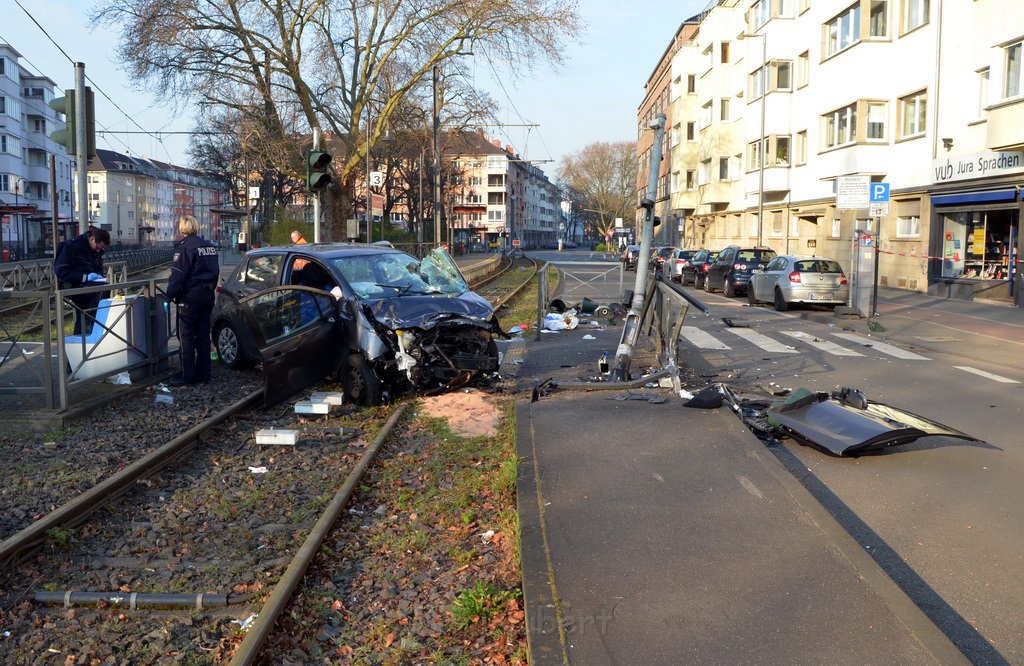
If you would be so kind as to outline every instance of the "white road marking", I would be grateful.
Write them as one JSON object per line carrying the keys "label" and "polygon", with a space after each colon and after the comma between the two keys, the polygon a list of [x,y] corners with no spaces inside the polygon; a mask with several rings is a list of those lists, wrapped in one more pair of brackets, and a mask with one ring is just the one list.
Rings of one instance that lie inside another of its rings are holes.
{"label": "white road marking", "polygon": [[780,331],[785,335],[796,338],[824,352],[835,355],[842,356],[864,356],[860,353],[834,343],[800,331]]}
{"label": "white road marking", "polygon": [[748,341],[766,351],[778,353],[782,353],[795,354],[800,352],[769,337],[746,328],[730,328],[726,330],[735,335]]}
{"label": "white road marking", "polygon": [[710,334],[697,327],[689,326],[683,326],[681,329],[681,336],[696,346],[701,349],[726,350],[732,349]]}
{"label": "white road marking", "polygon": [[970,367],[966,366],[953,366],[957,369],[983,377],[990,379],[997,382],[1009,384],[1016,384],[1020,383],[1019,381]]}
{"label": "white road marking", "polygon": [[888,355],[906,360],[930,360],[932,359],[917,354],[873,339],[850,333],[833,333],[834,336],[853,342],[859,345],[871,348]]}

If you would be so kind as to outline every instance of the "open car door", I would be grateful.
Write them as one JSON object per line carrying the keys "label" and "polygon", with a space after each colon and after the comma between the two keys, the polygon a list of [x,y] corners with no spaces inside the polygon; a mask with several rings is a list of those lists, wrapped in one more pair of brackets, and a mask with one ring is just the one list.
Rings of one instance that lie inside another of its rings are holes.
{"label": "open car door", "polygon": [[346,325],[339,313],[339,306],[334,296],[321,290],[293,285],[269,288],[240,300],[241,309],[250,328],[253,332],[263,360],[265,405],[273,405],[317,383],[336,369],[347,347]]}

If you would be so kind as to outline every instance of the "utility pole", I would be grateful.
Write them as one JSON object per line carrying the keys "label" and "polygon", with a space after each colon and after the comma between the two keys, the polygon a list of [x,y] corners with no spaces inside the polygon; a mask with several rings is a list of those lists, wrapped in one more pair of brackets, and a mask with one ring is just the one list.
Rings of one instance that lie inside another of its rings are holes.
{"label": "utility pole", "polygon": [[87,233],[89,224],[88,215],[87,166],[88,159],[87,116],[87,106],[85,84],[85,64],[77,61],[74,66],[75,97],[74,122],[76,129],[75,146],[77,191],[78,195],[79,233]]}
{"label": "utility pole", "polygon": [[440,127],[438,81],[438,65],[434,64],[432,68],[433,90],[433,190],[434,243],[436,247],[441,245],[441,186],[440,163]]}
{"label": "utility pole", "polygon": [[56,156],[52,152],[49,156],[50,193],[51,213],[51,228],[53,253],[52,258],[56,260],[56,251],[59,243],[58,230],[58,201],[56,169]]}
{"label": "utility pole", "polygon": [[633,297],[630,310],[625,320],[622,334],[616,354],[616,367],[613,373],[613,380],[618,381],[628,380],[632,353],[638,338],[641,324],[640,320],[644,307],[650,249],[653,242],[654,207],[657,196],[657,185],[664,140],[666,116],[661,112],[649,126],[656,132],[651,150],[651,159],[646,197],[640,201],[640,206],[645,211],[642,224],[640,249],[637,263]]}

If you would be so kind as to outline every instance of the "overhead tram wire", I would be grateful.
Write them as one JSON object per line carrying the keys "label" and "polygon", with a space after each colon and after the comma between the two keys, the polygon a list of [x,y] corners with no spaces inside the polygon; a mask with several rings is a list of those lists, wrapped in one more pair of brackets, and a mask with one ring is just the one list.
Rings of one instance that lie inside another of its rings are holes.
{"label": "overhead tram wire", "polygon": [[[169,151],[161,138],[148,131],[126,112],[92,79],[87,74],[86,79],[93,85],[94,89],[110,102],[114,107],[118,111],[133,124],[160,144],[169,155]],[[24,6],[20,0],[13,0],[18,6],[43,33],[52,44],[73,64],[76,62],[53,38],[34,16]],[[23,59],[40,73],[42,70],[24,58]],[[123,141],[122,143],[130,151],[131,149]]]}
{"label": "overhead tram wire", "polygon": [[[547,146],[537,124],[529,124],[528,122],[519,111],[512,100],[510,95],[504,85],[493,63],[488,55],[484,53],[484,57],[489,67],[494,81],[496,81],[504,94],[509,105],[524,126],[529,127],[534,126],[538,127],[538,137],[549,157],[549,161],[553,161],[550,150]],[[510,142],[514,142],[506,132],[502,132]],[[533,131],[528,129],[528,132]]]}

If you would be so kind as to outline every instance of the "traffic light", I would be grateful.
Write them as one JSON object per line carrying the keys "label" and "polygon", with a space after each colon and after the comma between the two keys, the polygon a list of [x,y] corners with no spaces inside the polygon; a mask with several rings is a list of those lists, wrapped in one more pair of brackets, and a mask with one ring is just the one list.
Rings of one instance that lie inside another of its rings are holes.
{"label": "traffic light", "polygon": [[[50,134],[50,138],[64,147],[69,155],[74,156],[77,151],[76,145],[77,129],[75,123],[75,117],[76,95],[73,89],[65,90],[65,97],[51,99],[49,103],[50,107],[59,112],[64,114],[66,128]],[[95,138],[94,95],[90,87],[86,87],[86,145],[87,160],[96,156]]]}
{"label": "traffic light", "polygon": [[318,191],[326,187],[331,181],[331,176],[328,169],[328,166],[332,160],[331,155],[320,151],[312,150],[307,153],[306,160],[306,179],[307,189],[311,192]]}

